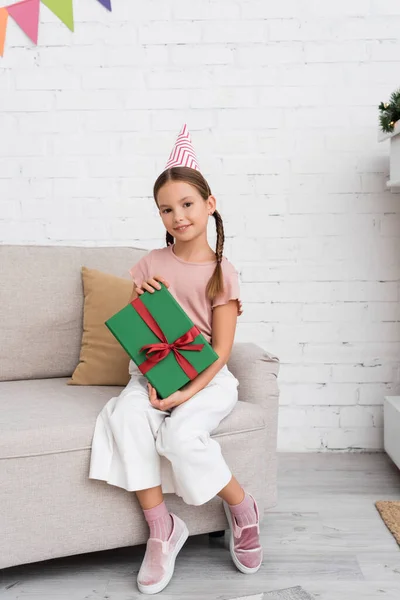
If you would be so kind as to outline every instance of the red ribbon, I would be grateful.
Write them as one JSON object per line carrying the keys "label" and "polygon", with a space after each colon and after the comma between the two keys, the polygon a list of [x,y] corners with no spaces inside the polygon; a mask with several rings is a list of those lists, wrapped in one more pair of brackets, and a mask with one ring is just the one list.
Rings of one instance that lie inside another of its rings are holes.
{"label": "red ribbon", "polygon": [[201,351],[205,344],[192,344],[193,340],[201,333],[195,325],[187,332],[170,344],[164,334],[157,322],[140,299],[141,298],[137,298],[130,303],[155,335],[161,340],[161,343],[154,343],[145,345],[140,349],[140,353],[146,351],[147,360],[138,366],[139,370],[144,374],[146,373],[158,363],[163,360],[172,350],[178,363],[187,376],[192,380],[198,375],[197,371],[190,363],[180,352],[182,350]]}

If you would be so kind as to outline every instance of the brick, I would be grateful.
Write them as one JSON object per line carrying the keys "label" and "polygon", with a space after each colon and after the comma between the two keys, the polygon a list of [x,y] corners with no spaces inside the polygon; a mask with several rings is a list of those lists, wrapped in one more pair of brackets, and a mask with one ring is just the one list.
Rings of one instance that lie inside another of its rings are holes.
{"label": "brick", "polygon": [[82,129],[85,116],[84,112],[74,111],[75,112],[56,110],[58,111],[23,113],[19,114],[18,119],[18,123],[20,130],[26,134],[33,133],[44,135],[51,133],[68,133]]}
{"label": "brick", "polygon": [[396,282],[356,282],[309,282],[307,286],[299,282],[288,282],[280,283],[276,282],[252,283],[243,283],[242,287],[244,295],[250,300],[252,298],[266,301],[272,298],[276,301],[297,302],[330,302],[338,300],[343,301],[396,301],[398,298],[398,286]]}
{"label": "brick", "polygon": [[291,19],[303,14],[303,4],[295,0],[284,0],[278,3],[269,4],[264,2],[263,0],[253,0],[250,2],[244,2],[242,5],[242,17],[245,18],[270,19],[287,18]]}
{"label": "brick", "polygon": [[335,406],[352,405],[356,403],[358,387],[357,384],[351,383],[322,382],[298,383],[295,382],[291,383],[280,382],[281,393],[287,400],[289,404],[313,406]]}
{"label": "brick", "polygon": [[300,429],[296,427],[289,427],[287,428],[279,428],[278,434],[277,447],[278,451],[284,452],[289,449],[293,452],[309,452],[322,451],[324,447],[323,442],[322,433],[316,428],[304,427]]}
{"label": "brick", "polygon": [[170,21],[166,23],[165,21],[151,21],[138,29],[138,40],[140,44],[188,44],[199,43],[202,38],[202,27],[200,22],[190,21],[183,26],[181,21]]}
{"label": "brick", "polygon": [[2,195],[0,203],[0,219],[4,221],[4,222],[8,221],[13,221],[17,222],[22,220],[21,203],[16,199],[8,198],[4,198]]}
{"label": "brick", "polygon": [[317,381],[319,384],[324,383],[328,383],[331,379],[331,366],[329,365],[296,364],[284,364],[281,368],[281,374],[285,382],[289,383],[311,383]]}
{"label": "brick", "polygon": [[123,67],[116,68],[110,67],[105,67],[101,68],[92,68],[82,79],[82,86],[83,90],[114,90],[121,89],[136,90],[142,88],[144,85],[144,74],[142,70],[138,69],[131,70],[129,78],[126,75],[126,69]]}
{"label": "brick", "polygon": [[396,386],[398,385],[395,380],[393,382],[387,383],[372,383],[364,382],[358,385],[358,405],[376,405],[379,403],[383,403],[384,396],[391,396],[398,395],[398,390]]}
{"label": "brick", "polygon": [[200,3],[189,4],[184,0],[174,1],[172,5],[172,12],[175,19],[184,20],[207,20],[205,21],[221,20],[224,22],[231,19],[238,19],[241,15],[240,3],[236,1],[220,0],[216,2],[212,0],[204,0]]}
{"label": "brick", "polygon": [[400,6],[397,0],[385,0],[385,3],[382,4],[379,0],[371,0],[370,7],[371,5],[371,14],[380,16],[381,17],[385,15],[393,16],[396,15],[400,15]]}
{"label": "brick", "polygon": [[23,160],[21,169],[23,177],[37,177],[41,178],[48,177],[60,177],[73,178],[81,175],[84,171],[84,166],[81,160],[77,158],[71,159],[65,159],[61,161],[55,157],[50,157],[45,161],[40,158],[27,157]]}
{"label": "brick", "polygon": [[297,41],[326,41],[334,38],[334,28],[330,19],[321,19],[312,14],[308,16],[307,21],[300,18],[280,19],[270,19],[268,22],[268,39],[271,41],[284,41],[288,42]]}
{"label": "brick", "polygon": [[306,414],[305,410],[301,407],[280,407],[279,416],[279,427],[298,427],[300,428],[306,425]]}
{"label": "brick", "polygon": [[43,136],[38,139],[38,137],[29,134],[19,133],[21,134],[12,136],[4,145],[0,144],[0,157],[14,157],[18,158],[26,156],[42,156],[46,154],[47,142],[46,138]]}
{"label": "brick", "polygon": [[207,48],[207,52],[205,52],[203,47],[199,45],[181,44],[183,45],[172,46],[170,49],[171,60],[173,64],[185,66],[189,64],[195,66],[204,65],[233,64],[234,60],[234,50],[231,48],[220,44],[210,44]]}
{"label": "brick", "polygon": [[80,90],[78,91],[73,91],[63,90],[54,92],[54,94],[56,109],[65,110],[117,110],[124,107],[124,101],[123,97],[119,91],[109,90],[99,90],[94,94]]}
{"label": "brick", "polygon": [[251,20],[246,19],[238,21],[230,20],[208,22],[203,28],[202,42],[206,44],[211,43],[233,43],[237,44],[246,43],[250,43],[255,44],[260,42],[265,44],[268,40],[268,32],[266,23],[258,19]]}
{"label": "brick", "polygon": [[82,240],[91,240],[92,242],[103,241],[109,242],[110,236],[110,225],[108,221],[103,219],[93,219],[85,220],[76,219],[73,226],[64,220],[53,221],[45,224],[46,236],[49,244],[61,241],[68,242],[82,242]]}
{"label": "brick", "polygon": [[[339,427],[339,421],[342,410],[346,410],[346,408],[340,408],[336,406],[330,406],[324,407],[319,406],[315,407],[306,407],[306,416],[305,421],[308,426],[322,428],[334,428]],[[292,425],[296,425],[295,421]]]}
{"label": "brick", "polygon": [[351,365],[332,365],[332,380],[335,381],[359,383],[377,383],[393,381],[395,370],[394,366],[391,364],[379,364],[375,366]]}
{"label": "brick", "polygon": [[18,90],[75,90],[80,88],[80,78],[78,74],[66,68],[45,68],[41,69],[18,70],[14,76],[15,88]]}
{"label": "brick", "polygon": [[287,63],[291,64],[304,62],[303,51],[303,45],[299,42],[294,42],[288,43],[284,42],[276,43],[267,43],[245,46],[238,46],[236,53],[236,59],[239,67],[245,67],[250,64],[255,64],[256,66],[281,65]]}
{"label": "brick", "polygon": [[340,427],[344,429],[351,428],[363,427],[365,428],[374,426],[373,419],[371,412],[367,408],[360,406],[349,406],[347,407],[342,407],[340,410]]}
{"label": "brick", "polygon": [[13,112],[45,112],[51,110],[54,104],[54,92],[38,91],[29,91],[29,94],[23,91],[13,91],[6,94],[0,94],[0,111]]}
{"label": "brick", "polygon": [[45,239],[45,226],[43,222],[29,220],[29,221],[2,219],[0,219],[0,237],[2,244],[20,244],[22,239],[28,244],[33,242],[40,243]]}
{"label": "brick", "polygon": [[315,363],[328,363],[355,364],[358,360],[370,364],[378,356],[380,360],[384,360],[387,362],[395,363],[400,353],[400,342],[390,342],[386,341],[380,342],[335,342],[329,341],[329,343],[322,343],[308,342],[303,344],[303,349],[302,356],[305,361]]}
{"label": "brick", "polygon": [[383,449],[383,428],[359,427],[360,428],[333,429],[326,434],[326,441],[327,449],[332,450],[368,450],[375,451]]}
{"label": "brick", "polygon": [[[313,266],[305,266],[302,268],[297,265],[288,265],[284,267],[279,265],[266,267],[262,265],[250,266],[245,266],[243,272],[243,281],[252,281],[256,282],[265,281],[345,281],[370,280],[395,281],[399,270],[398,265],[382,265],[380,269],[378,265],[373,265],[365,264],[361,267],[356,263],[349,262],[344,266],[337,262],[323,265]],[[265,234],[269,234],[268,227]]]}
{"label": "brick", "polygon": [[174,65],[170,65],[162,68],[153,67],[150,71],[143,73],[144,78],[148,89],[158,89],[195,88],[202,89],[211,87],[212,79],[212,74],[209,72],[194,70],[189,65],[185,67],[184,66],[178,67]]}

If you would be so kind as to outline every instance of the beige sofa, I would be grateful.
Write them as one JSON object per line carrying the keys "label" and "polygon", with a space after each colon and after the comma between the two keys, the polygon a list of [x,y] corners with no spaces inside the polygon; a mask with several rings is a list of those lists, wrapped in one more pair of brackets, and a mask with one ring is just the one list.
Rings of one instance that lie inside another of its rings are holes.
{"label": "beige sofa", "polygon": [[[145,543],[148,531],[135,495],[101,481],[88,479],[90,451],[96,416],[109,399],[120,392],[121,387],[99,386],[73,386],[66,383],[78,363],[82,332],[83,298],[81,271],[83,265],[129,279],[128,270],[147,250],[135,248],[114,247],[4,246],[0,251],[0,568],[65,556]],[[256,496],[262,513],[276,503],[276,450],[278,403],[278,359],[252,343],[235,343],[228,365],[239,381],[239,403],[214,433],[233,472],[241,483]],[[187,506],[176,495],[166,495],[168,507],[186,519],[191,535],[227,529],[227,523],[219,497],[200,507]]]}

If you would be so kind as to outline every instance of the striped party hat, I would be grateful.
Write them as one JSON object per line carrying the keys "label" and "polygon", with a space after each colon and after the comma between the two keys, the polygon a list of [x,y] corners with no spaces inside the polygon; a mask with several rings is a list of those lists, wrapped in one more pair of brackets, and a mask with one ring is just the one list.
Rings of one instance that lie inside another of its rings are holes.
{"label": "striped party hat", "polygon": [[166,169],[177,166],[184,166],[199,170],[199,168],[196,155],[193,148],[189,131],[186,124],[184,124],[181,131],[178,136],[174,146],[171,152],[165,168]]}

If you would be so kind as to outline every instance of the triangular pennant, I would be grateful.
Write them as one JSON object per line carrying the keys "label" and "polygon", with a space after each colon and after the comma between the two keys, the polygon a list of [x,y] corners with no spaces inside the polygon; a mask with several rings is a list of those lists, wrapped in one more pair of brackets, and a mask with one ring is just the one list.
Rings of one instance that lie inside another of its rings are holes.
{"label": "triangular pennant", "polygon": [[74,31],[73,8],[73,0],[40,0],[72,31]]}
{"label": "triangular pennant", "polygon": [[98,0],[102,5],[110,11],[112,11],[111,2],[111,0]]}
{"label": "triangular pennant", "polygon": [[37,44],[38,37],[39,15],[40,0],[26,0],[7,7],[8,13],[15,21],[32,41]]}
{"label": "triangular pennant", "polygon": [[8,16],[8,12],[6,8],[0,8],[0,56],[3,56],[4,49],[4,45],[6,33],[7,24]]}

